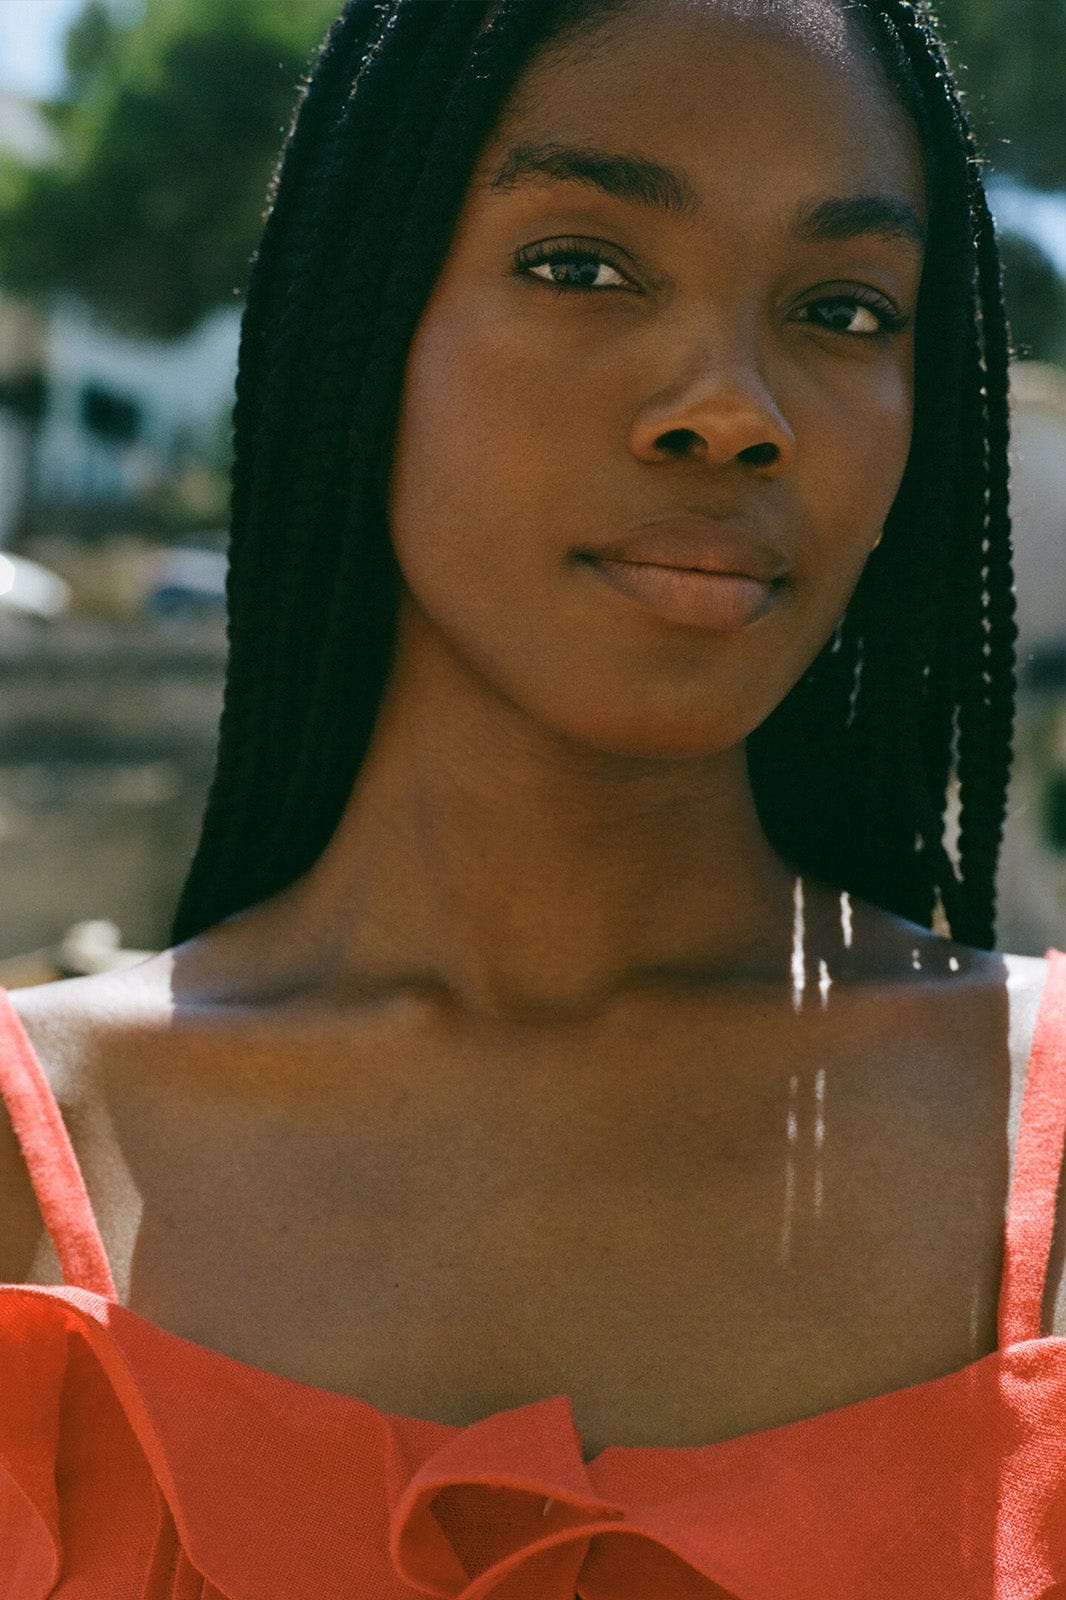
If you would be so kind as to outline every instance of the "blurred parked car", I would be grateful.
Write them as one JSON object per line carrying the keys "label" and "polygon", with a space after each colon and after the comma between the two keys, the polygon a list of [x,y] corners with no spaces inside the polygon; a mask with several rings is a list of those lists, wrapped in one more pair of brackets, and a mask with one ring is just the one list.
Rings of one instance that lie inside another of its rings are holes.
{"label": "blurred parked car", "polygon": [[14,612],[21,615],[47,622],[67,613],[71,607],[73,593],[70,583],[40,563],[18,556],[0,552],[0,611]]}
{"label": "blurred parked car", "polygon": [[161,555],[144,596],[144,604],[150,615],[170,619],[220,618],[225,616],[227,557],[220,552],[190,547],[173,547]]}
{"label": "blurred parked car", "polygon": [[225,616],[226,534],[222,531],[208,529],[189,535],[186,542],[172,546],[146,535],[124,532],[81,541],[53,534],[35,538],[25,553],[69,584],[72,607],[77,616],[116,622],[168,621],[209,624],[212,632]]}

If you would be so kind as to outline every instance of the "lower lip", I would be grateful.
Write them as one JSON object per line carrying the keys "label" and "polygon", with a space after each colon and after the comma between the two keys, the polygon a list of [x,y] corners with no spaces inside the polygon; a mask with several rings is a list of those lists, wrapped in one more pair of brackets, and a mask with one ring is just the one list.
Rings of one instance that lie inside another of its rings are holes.
{"label": "lower lip", "polygon": [[738,575],[590,557],[586,558],[589,566],[613,588],[664,620],[710,631],[736,631],[756,621],[770,609],[777,599],[781,586]]}

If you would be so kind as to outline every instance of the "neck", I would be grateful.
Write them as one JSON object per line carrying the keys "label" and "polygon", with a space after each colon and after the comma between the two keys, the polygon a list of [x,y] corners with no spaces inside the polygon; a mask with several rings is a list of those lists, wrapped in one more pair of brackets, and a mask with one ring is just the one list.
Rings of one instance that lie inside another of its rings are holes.
{"label": "neck", "polygon": [[633,982],[655,976],[791,979],[798,878],[771,849],[757,820],[743,745],[711,756],[620,756],[573,745],[505,700],[455,658],[409,650],[398,655],[366,759],[333,839],[313,869],[283,897],[285,946],[327,986],[404,981],[430,984],[465,1012],[486,1016],[569,1015],[595,1007]]}

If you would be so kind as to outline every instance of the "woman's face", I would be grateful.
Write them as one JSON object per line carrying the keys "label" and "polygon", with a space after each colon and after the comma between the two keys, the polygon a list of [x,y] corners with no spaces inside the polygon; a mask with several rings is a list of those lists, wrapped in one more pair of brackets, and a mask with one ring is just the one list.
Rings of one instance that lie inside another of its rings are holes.
{"label": "woman's face", "polygon": [[[390,490],[391,525],[406,613],[489,686],[548,728],[598,750],[634,755],[714,753],[743,740],[787,694],[834,631],[893,503],[909,453],[913,403],[913,325],[921,273],[925,198],[917,136],[832,6],[782,8],[772,0],[658,0],[631,6],[585,49],[547,53],[528,71],[474,172],[452,247],[411,345]],[[692,563],[733,577],[677,571]]]}

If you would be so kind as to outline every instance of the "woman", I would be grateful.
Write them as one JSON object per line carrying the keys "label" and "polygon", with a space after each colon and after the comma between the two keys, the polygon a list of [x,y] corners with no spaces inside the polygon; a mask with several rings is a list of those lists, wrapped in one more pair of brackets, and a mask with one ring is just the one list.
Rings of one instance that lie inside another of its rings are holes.
{"label": "woman", "polygon": [[[324,48],[288,144],[248,299],[237,392],[230,668],[215,788],[168,952],[126,973],[18,992],[7,1023],[3,1358],[1,1595],[330,1599],[424,1594],[482,1600],[1044,1596],[1066,1583],[1066,1296],[1058,1250],[1041,1310],[1066,1110],[1064,965],[994,954],[993,885],[1009,763],[1013,636],[1006,470],[1006,344],[994,238],[965,121],[928,19],[900,0],[506,0],[349,5]],[[941,841],[952,774],[962,799],[957,861]]]}

